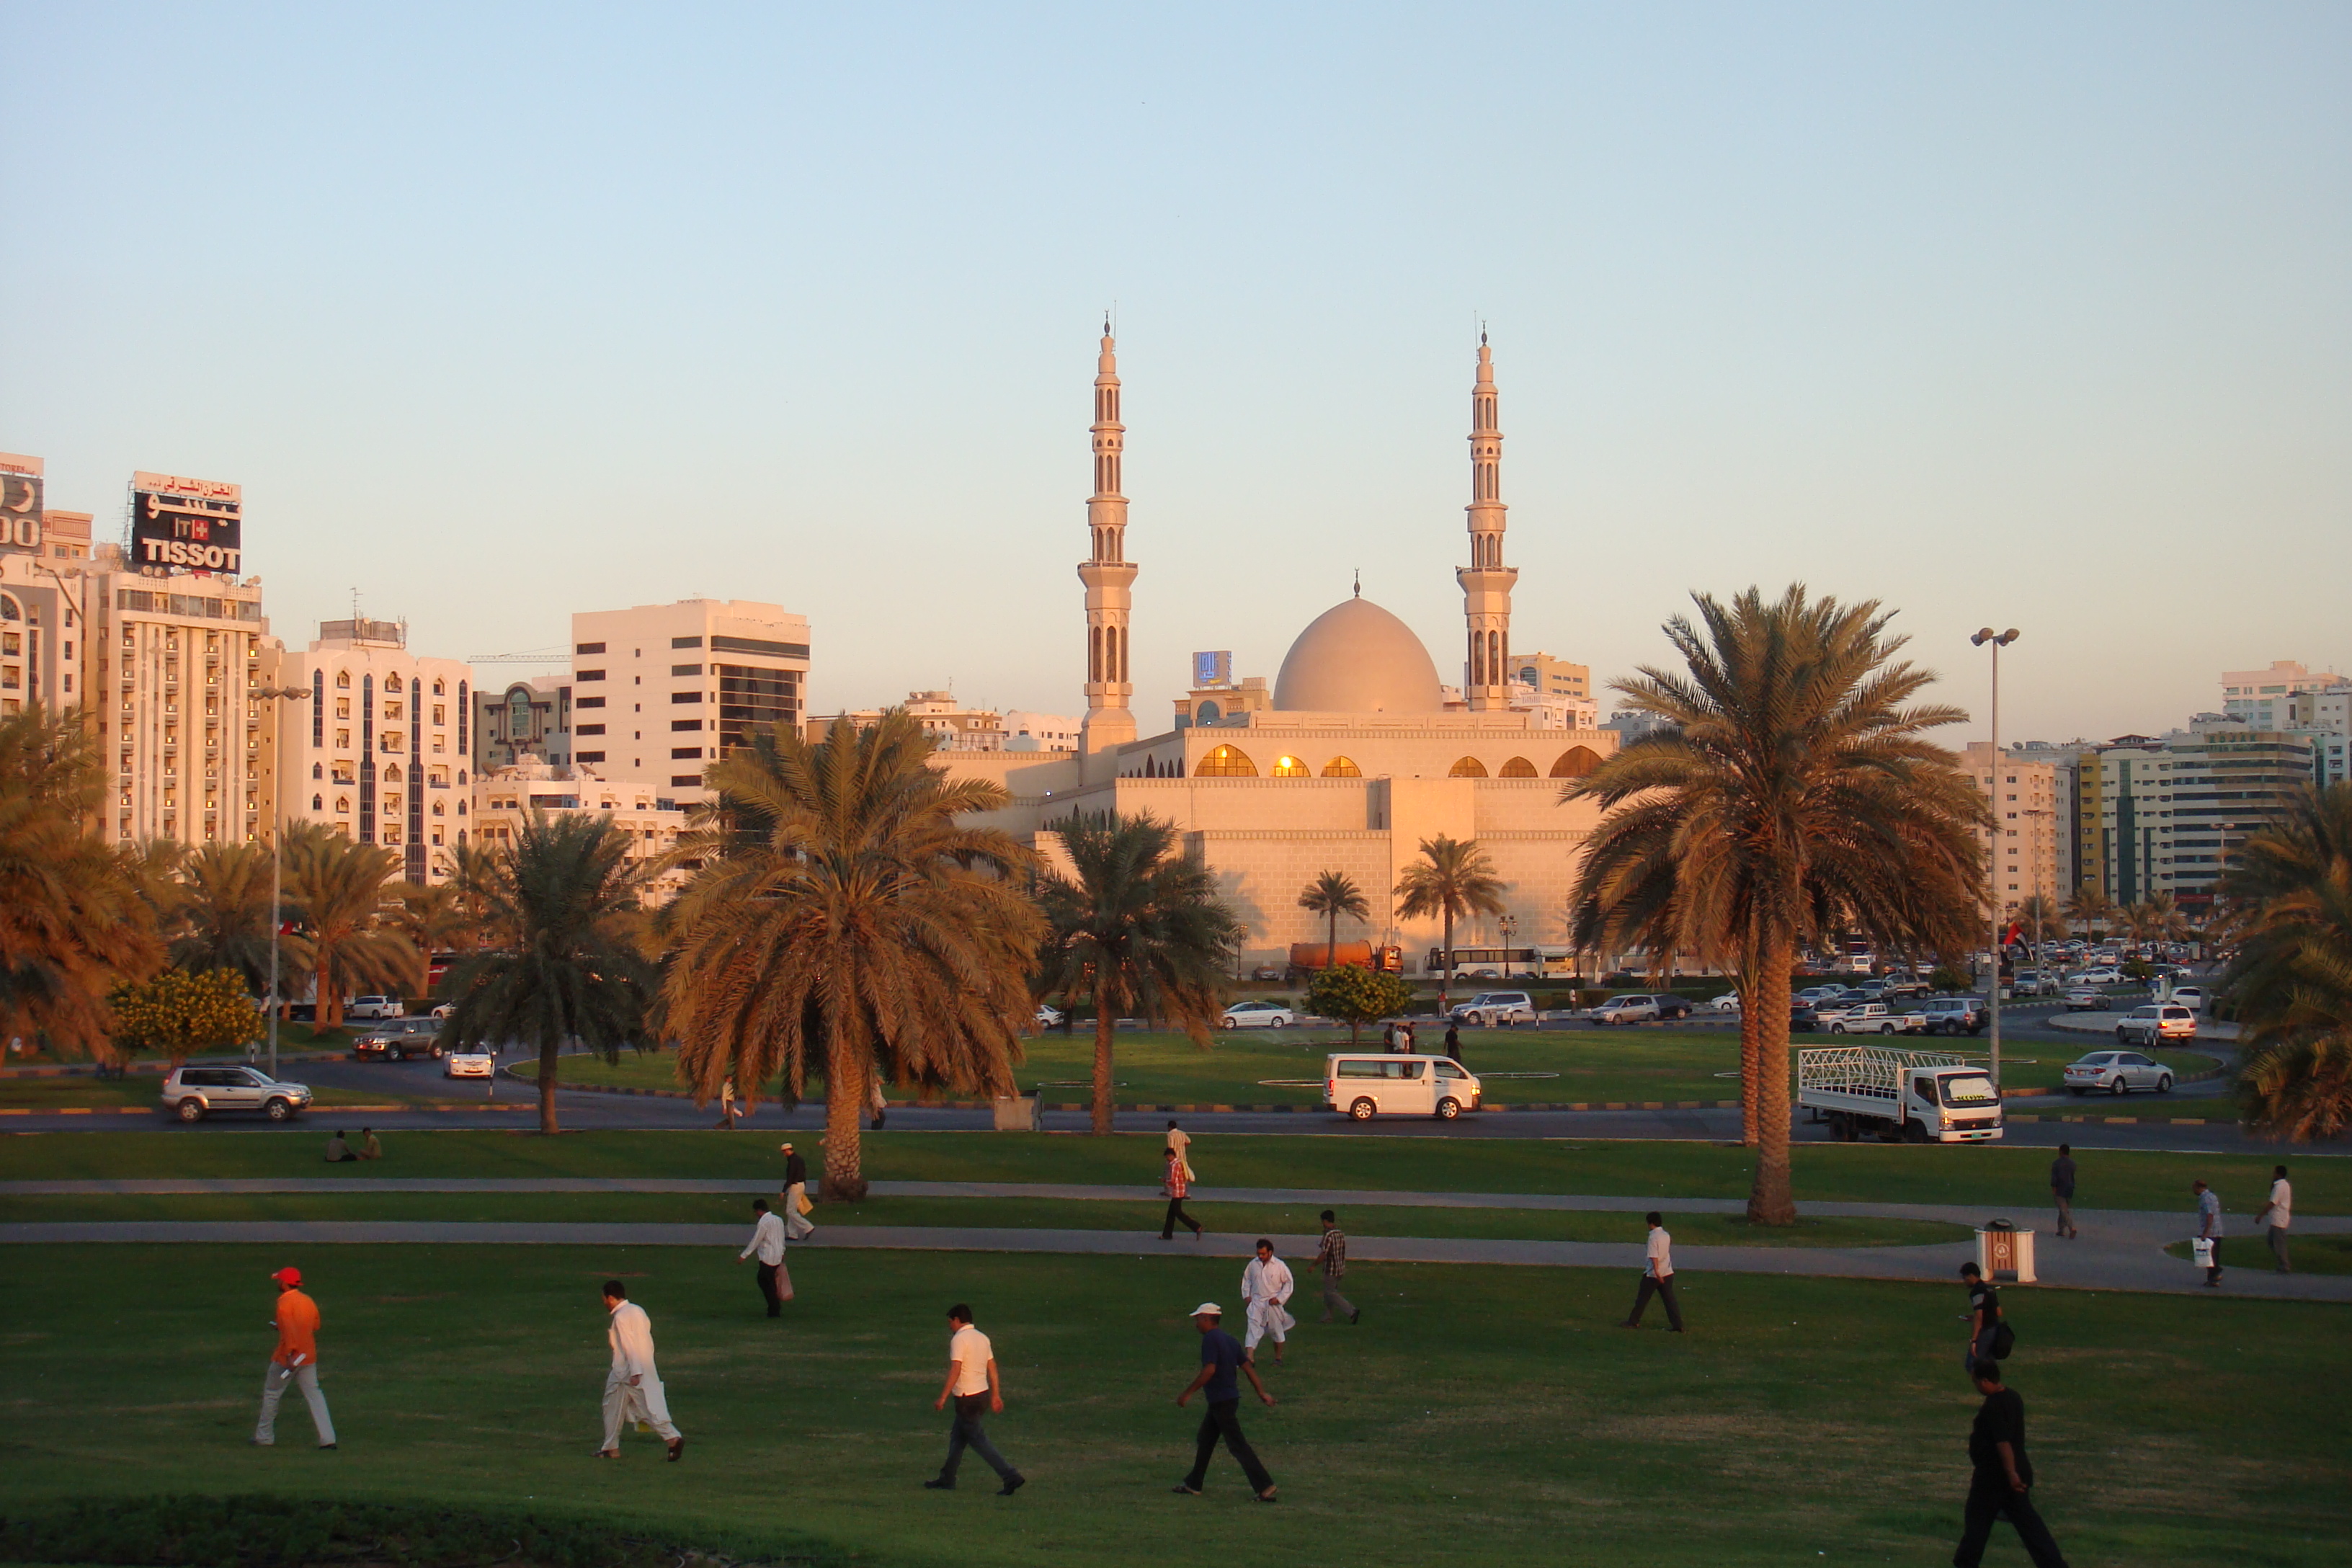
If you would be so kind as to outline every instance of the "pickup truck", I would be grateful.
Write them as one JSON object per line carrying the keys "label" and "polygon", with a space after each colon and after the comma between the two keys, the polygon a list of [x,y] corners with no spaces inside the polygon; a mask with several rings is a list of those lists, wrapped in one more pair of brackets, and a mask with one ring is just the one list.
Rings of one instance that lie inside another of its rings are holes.
{"label": "pickup truck", "polygon": [[1926,1021],[1921,1014],[1896,1014],[1879,1001],[1844,1006],[1817,1008],[1816,1012],[1832,1034],[1854,1034],[1872,1033],[1883,1035],[1920,1032]]}
{"label": "pickup truck", "polygon": [[1830,1125],[1833,1138],[1850,1142],[1869,1134],[1886,1142],[1946,1142],[2000,1140],[2004,1120],[1999,1098],[1983,1069],[1948,1053],[1866,1046],[1800,1048],[1798,1102]]}

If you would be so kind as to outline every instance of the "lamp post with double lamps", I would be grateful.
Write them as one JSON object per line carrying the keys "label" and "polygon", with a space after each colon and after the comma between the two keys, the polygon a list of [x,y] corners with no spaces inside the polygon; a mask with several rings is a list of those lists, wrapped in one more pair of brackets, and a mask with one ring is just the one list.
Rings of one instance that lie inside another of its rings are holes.
{"label": "lamp post with double lamps", "polygon": [[2016,627],[1999,634],[1988,626],[1970,637],[1974,646],[1991,646],[1990,763],[1988,805],[1991,822],[1986,872],[1986,891],[1990,921],[1991,942],[1989,953],[1990,1077],[1998,1096],[2000,1089],[2001,1047],[2000,973],[2002,952],[2002,910],[1999,896],[1998,881],[2002,817],[1993,807],[1999,802],[2001,763],[1999,742],[1999,656],[2001,648],[2014,642],[2021,634]]}
{"label": "lamp post with double lamps", "polygon": [[[284,803],[285,782],[283,735],[273,726],[276,741],[273,748],[274,786],[271,832],[272,885],[268,1000],[268,1075],[274,1079],[278,1073],[279,1020],[283,1006],[279,994]],[[248,689],[248,701],[307,700],[313,695],[307,687],[269,687]]]}

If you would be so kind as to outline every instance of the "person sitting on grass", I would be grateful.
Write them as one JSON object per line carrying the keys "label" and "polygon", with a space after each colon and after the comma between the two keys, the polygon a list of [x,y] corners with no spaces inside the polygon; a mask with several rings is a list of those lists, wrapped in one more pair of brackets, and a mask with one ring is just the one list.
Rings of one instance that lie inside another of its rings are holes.
{"label": "person sitting on grass", "polygon": [[354,1156],[360,1161],[373,1161],[382,1159],[383,1155],[383,1144],[370,1128],[364,1126],[362,1130],[362,1142]]}
{"label": "person sitting on grass", "polygon": [[350,1150],[343,1130],[336,1130],[331,1136],[324,1155],[326,1163],[342,1163],[354,1161],[359,1157]]}

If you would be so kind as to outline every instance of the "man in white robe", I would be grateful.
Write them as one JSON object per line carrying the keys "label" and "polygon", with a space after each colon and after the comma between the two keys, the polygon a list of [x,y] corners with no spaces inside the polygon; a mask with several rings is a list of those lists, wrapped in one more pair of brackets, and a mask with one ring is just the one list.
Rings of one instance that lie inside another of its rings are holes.
{"label": "man in white robe", "polygon": [[1290,1268],[1275,1255],[1271,1241],[1261,1237],[1256,1244],[1255,1258],[1245,1267],[1242,1286],[1247,1321],[1244,1352],[1254,1363],[1255,1347],[1262,1338],[1271,1337],[1275,1343],[1276,1363],[1282,1363],[1287,1333],[1297,1323],[1285,1309],[1296,1287]]}
{"label": "man in white robe", "polygon": [[614,1353],[604,1397],[604,1437],[596,1458],[617,1459],[620,1456],[619,1438],[625,1422],[644,1421],[667,1444],[667,1460],[676,1461],[682,1456],[683,1436],[671,1421],[657,1369],[649,1317],[642,1308],[627,1300],[625,1286],[618,1280],[607,1280],[602,1289],[609,1316],[607,1339]]}

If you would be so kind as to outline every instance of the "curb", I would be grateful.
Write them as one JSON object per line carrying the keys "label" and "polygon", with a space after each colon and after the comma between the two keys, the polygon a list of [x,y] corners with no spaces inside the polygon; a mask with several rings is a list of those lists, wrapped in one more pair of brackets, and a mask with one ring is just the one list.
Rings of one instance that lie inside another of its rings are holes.
{"label": "curb", "polygon": [[[1581,1112],[1670,1110],[1740,1109],[1739,1100],[1623,1102],[1537,1102],[1486,1105],[1481,1113],[1515,1112]],[[1192,1102],[1187,1103],[1115,1102],[1114,1112],[1175,1114],[1244,1113],[1338,1114],[1321,1102],[1248,1103]],[[558,1085],[562,1091],[693,1100],[688,1091],[622,1086]],[[886,1100],[888,1109],[992,1110],[994,1101],[958,1100],[929,1101]],[[1089,1101],[1039,1101],[1039,1111],[1084,1112],[1092,1110]],[[535,1081],[501,1068],[517,1082],[534,1085]],[[803,1100],[803,1106],[822,1106],[824,1100]]]}

